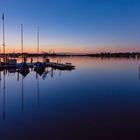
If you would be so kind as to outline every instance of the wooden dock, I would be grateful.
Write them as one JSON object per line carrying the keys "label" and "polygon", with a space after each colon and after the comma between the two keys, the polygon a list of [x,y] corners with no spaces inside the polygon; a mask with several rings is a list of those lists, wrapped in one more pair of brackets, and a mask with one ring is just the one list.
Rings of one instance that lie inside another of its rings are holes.
{"label": "wooden dock", "polygon": [[[49,62],[41,62],[44,66],[45,67],[50,67],[61,70],[71,70],[75,69],[75,66],[72,65],[68,63],[64,64]],[[5,64],[0,65],[0,69],[8,69],[15,68],[16,69],[17,68],[18,70],[18,66],[21,64],[19,63],[15,64],[17,65]],[[36,63],[35,62],[33,63],[28,63],[26,64],[30,67],[28,68],[34,68]]]}
{"label": "wooden dock", "polygon": [[4,65],[0,65],[0,69],[8,69],[13,68],[17,68],[17,66],[16,65],[12,65],[6,64]]}
{"label": "wooden dock", "polygon": [[45,65],[49,65],[51,67],[62,70],[70,70],[75,69],[75,66],[67,64],[62,64],[54,63],[50,63]]}

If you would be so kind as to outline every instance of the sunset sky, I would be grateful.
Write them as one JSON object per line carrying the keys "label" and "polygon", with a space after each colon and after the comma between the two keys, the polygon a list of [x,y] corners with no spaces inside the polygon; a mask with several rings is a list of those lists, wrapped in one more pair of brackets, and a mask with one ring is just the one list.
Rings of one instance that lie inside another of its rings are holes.
{"label": "sunset sky", "polygon": [[[20,24],[22,23],[24,27],[24,51],[36,52],[37,32],[37,27],[40,26],[40,51],[45,51],[54,50],[57,52],[75,52],[81,53],[107,51],[140,51],[140,0],[0,0],[0,14],[4,13],[5,15],[6,44],[6,51],[11,52],[15,51],[18,52],[21,50],[20,31]],[[0,22],[0,40],[2,45],[2,19]]]}

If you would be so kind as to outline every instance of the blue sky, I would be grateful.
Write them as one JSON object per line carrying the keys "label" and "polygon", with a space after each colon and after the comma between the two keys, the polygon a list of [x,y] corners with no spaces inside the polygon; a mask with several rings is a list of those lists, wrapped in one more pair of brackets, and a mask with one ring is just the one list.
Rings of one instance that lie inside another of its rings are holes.
{"label": "blue sky", "polygon": [[[38,25],[40,28],[40,46],[42,50],[55,49],[58,51],[71,51],[72,49],[80,52],[81,51],[91,50],[95,51],[102,50],[104,51],[109,50],[120,50],[125,49],[126,51],[133,50],[139,50],[140,42],[140,1],[138,0],[0,0],[0,13],[5,13],[6,39],[7,48],[13,50],[20,49],[20,24],[22,23],[24,27],[24,43],[25,49],[36,49],[36,32]],[[1,27],[0,30],[1,33]]]}

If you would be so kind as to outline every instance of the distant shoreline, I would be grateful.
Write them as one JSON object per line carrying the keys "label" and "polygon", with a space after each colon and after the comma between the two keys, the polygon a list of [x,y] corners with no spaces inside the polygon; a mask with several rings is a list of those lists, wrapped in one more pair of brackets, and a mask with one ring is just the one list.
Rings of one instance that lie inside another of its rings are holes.
{"label": "distant shoreline", "polygon": [[41,54],[33,53],[11,53],[1,54],[0,56],[2,57],[6,55],[6,56],[13,57],[21,57],[23,55],[27,57],[77,57],[75,56],[80,57],[90,57],[105,58],[131,58],[135,59],[138,58],[139,60],[140,56],[140,53],[139,52],[135,52],[129,53],[131,52],[121,53],[123,52],[118,53],[103,52],[101,53],[82,54],[68,54],[62,53],[64,54],[60,53],[62,54],[52,53],[53,54],[45,53],[39,53]]}

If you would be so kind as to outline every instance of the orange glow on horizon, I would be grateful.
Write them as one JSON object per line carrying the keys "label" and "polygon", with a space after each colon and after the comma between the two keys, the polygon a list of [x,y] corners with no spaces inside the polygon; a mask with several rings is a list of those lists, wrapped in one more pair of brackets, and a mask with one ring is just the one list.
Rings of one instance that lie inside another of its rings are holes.
{"label": "orange glow on horizon", "polygon": [[[41,46],[40,47],[40,54],[41,52],[45,52],[54,51],[56,53],[92,53],[109,52],[135,52],[140,51],[139,47],[120,47],[112,46],[114,47],[110,46],[109,47],[105,46],[94,46],[96,45],[91,46],[87,46],[73,45],[43,45]],[[21,47],[14,45],[16,46],[12,45],[14,46],[6,46],[6,53],[11,53],[15,52],[16,53],[20,53],[21,51]],[[24,52],[32,53],[36,53],[37,51],[36,47],[34,46],[28,46],[30,47],[25,46],[24,48]],[[1,46],[1,53],[3,49],[2,48]]]}

